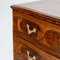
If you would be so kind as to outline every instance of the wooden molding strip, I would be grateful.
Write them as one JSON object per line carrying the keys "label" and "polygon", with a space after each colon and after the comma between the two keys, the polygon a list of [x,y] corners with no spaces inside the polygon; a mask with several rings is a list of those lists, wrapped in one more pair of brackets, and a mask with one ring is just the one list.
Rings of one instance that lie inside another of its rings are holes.
{"label": "wooden molding strip", "polygon": [[14,5],[10,7],[14,10],[13,11],[26,14],[34,17],[48,22],[54,24],[58,25],[59,27],[60,25],[60,18],[59,18],[55,16],[50,15],[40,12],[41,13],[34,11],[34,10],[23,7]]}

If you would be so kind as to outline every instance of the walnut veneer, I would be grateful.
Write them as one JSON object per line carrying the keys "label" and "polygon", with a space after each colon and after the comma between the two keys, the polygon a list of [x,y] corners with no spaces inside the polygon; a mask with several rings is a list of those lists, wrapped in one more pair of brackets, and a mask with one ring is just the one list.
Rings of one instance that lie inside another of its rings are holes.
{"label": "walnut veneer", "polygon": [[[28,2],[25,6],[24,4],[20,5],[14,5],[10,7],[14,10],[12,10],[13,14],[13,41],[14,51],[13,49],[14,55],[14,60],[60,60],[60,17],[55,16],[51,15],[48,14],[43,12],[39,12],[38,10],[34,10],[34,7],[37,6],[39,9],[40,7],[38,6],[39,2],[41,3],[39,0],[38,2],[34,2],[33,4],[37,4],[34,6],[33,7],[32,3],[29,3],[28,5]],[[30,4],[31,6],[32,4],[33,8],[29,8],[31,7]]]}

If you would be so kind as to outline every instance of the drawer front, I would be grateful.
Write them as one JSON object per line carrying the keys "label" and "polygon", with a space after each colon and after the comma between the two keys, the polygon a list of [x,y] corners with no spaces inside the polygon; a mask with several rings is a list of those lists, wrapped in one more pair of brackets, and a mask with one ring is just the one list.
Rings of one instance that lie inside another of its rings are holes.
{"label": "drawer front", "polygon": [[[32,37],[33,38],[37,39],[38,40],[42,38],[43,36],[43,31],[41,27],[35,23],[23,18],[18,18],[17,22],[18,26],[17,24],[18,31],[24,32],[26,34]],[[38,33],[40,33],[39,37],[38,34]]]}
{"label": "drawer front", "polygon": [[[14,42],[14,60],[60,60],[59,58],[54,57],[54,56],[49,54],[45,52],[40,49],[36,48],[38,47],[33,48],[33,44],[31,45],[28,43],[25,44],[25,42],[21,40],[24,40],[20,38],[15,38],[16,40]],[[19,42],[19,40],[20,40],[20,41]],[[23,44],[23,42],[24,42],[24,43]],[[28,46],[28,44],[29,44],[29,45]],[[35,51],[35,49],[36,49],[36,50]]]}
{"label": "drawer front", "polygon": [[[40,54],[36,52],[27,46],[21,43],[19,43],[15,42],[18,44],[14,45],[14,60],[45,60],[41,57],[43,56],[38,55]],[[17,48],[16,49],[16,47],[17,47]]]}
{"label": "drawer front", "polygon": [[34,17],[22,14],[19,13],[19,15],[16,11],[16,13],[13,14],[15,14],[14,17],[14,30],[19,31],[17,32],[22,32],[37,40],[43,44],[51,48],[58,49],[56,48],[60,48],[60,26],[55,25],[42,20],[35,18]]}

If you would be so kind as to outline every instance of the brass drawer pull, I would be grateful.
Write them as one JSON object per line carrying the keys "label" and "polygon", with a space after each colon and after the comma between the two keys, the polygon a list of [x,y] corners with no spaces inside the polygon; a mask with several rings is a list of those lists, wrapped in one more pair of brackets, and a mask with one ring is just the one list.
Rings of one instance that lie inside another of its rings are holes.
{"label": "brass drawer pull", "polygon": [[32,33],[36,33],[36,30],[38,29],[34,28],[32,30],[28,29],[31,27],[30,26],[29,24],[25,25],[27,26],[27,30],[29,35]]}
{"label": "brass drawer pull", "polygon": [[[36,60],[36,56],[33,54],[31,54],[28,50],[27,52],[28,60]],[[32,53],[33,53],[33,52],[32,51]]]}
{"label": "brass drawer pull", "polygon": [[31,21],[27,20],[23,18],[18,18],[17,23],[17,27],[19,32],[22,32],[30,36],[31,37],[36,39],[40,41],[40,39],[41,41],[44,34],[44,32],[42,28],[42,27],[35,23]]}

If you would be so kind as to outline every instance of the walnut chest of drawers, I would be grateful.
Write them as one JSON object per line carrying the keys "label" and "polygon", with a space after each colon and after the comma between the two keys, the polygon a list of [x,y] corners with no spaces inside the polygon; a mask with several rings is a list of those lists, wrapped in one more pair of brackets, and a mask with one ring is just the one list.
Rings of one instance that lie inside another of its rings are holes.
{"label": "walnut chest of drawers", "polygon": [[39,1],[28,3],[17,5],[15,5],[11,6],[13,15],[13,46],[14,50],[13,48],[14,56],[14,60],[60,60],[60,14],[59,16],[60,12],[60,9],[58,8],[60,4],[59,3],[60,1],[58,0],[59,1],[54,0],[50,1],[51,0],[47,0],[43,1]]}

